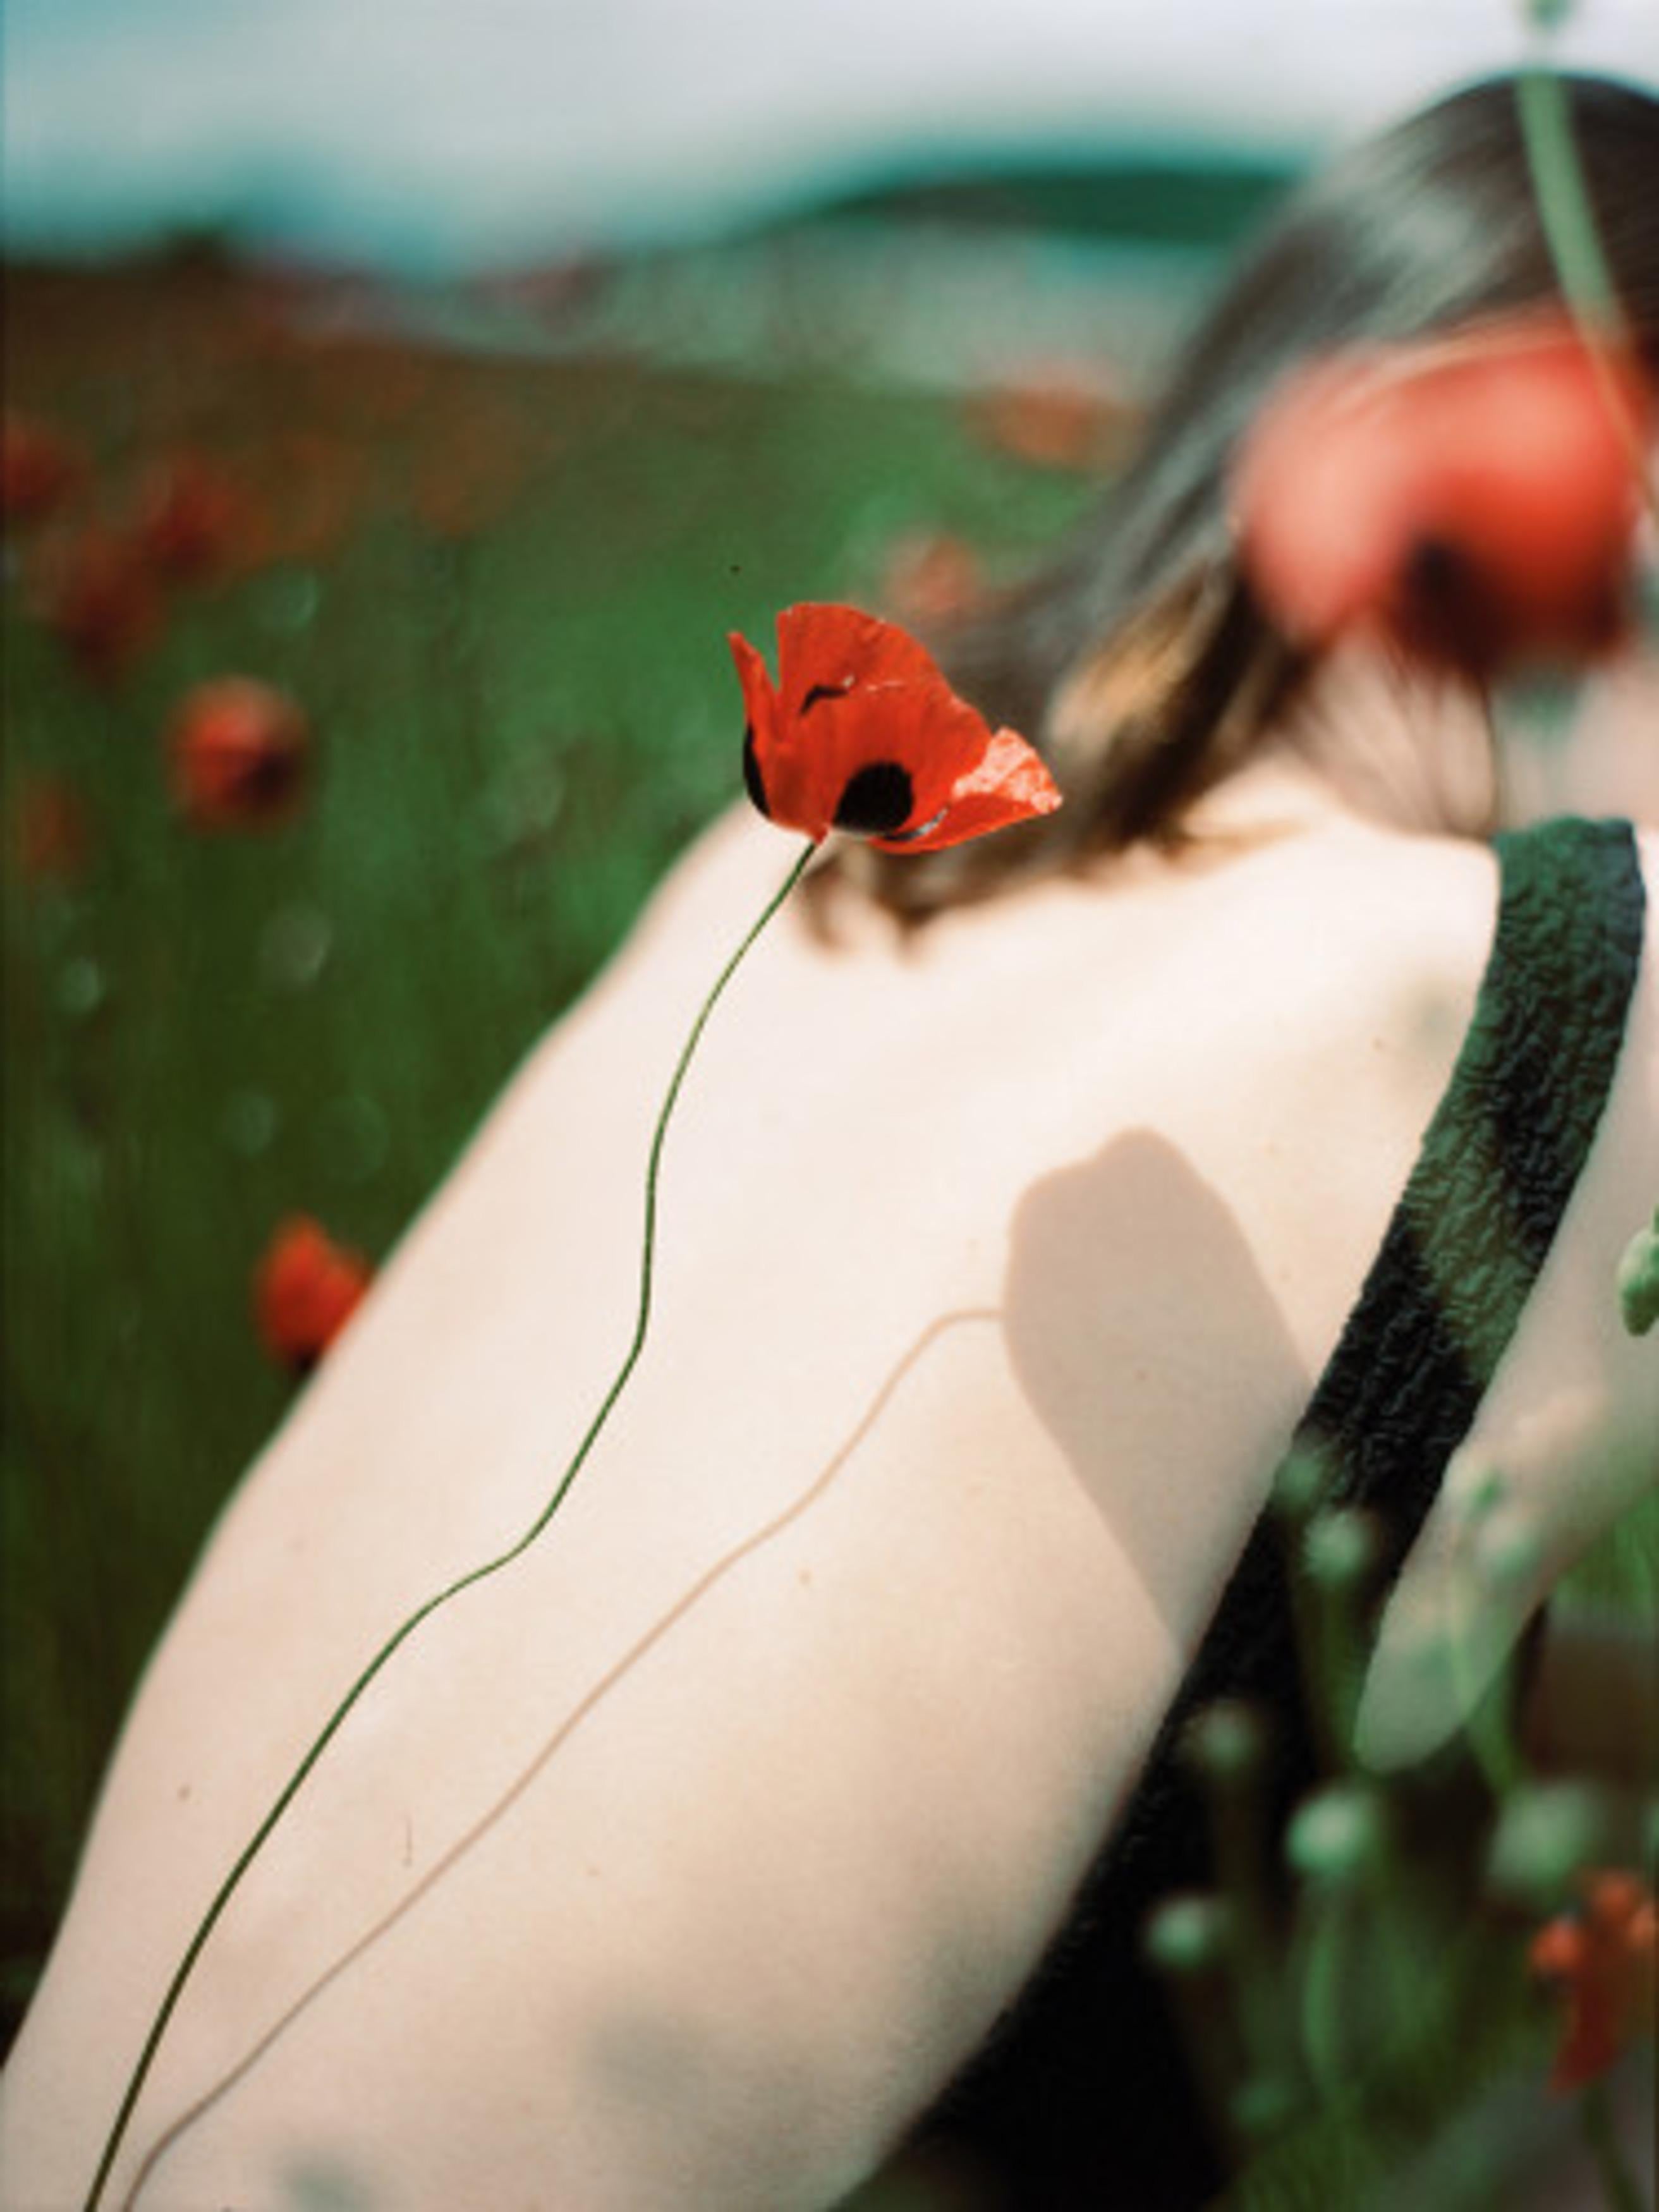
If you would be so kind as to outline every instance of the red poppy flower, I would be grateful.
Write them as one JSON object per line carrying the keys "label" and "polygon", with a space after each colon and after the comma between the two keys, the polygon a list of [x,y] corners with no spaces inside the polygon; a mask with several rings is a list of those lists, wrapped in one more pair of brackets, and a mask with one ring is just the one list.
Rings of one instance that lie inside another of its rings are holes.
{"label": "red poppy flower", "polygon": [[61,571],[48,590],[46,618],[83,672],[99,683],[118,679],[153,641],[161,624],[162,607],[160,594],[140,547],[128,538],[89,530],[73,546]]}
{"label": "red poppy flower", "polygon": [[253,1285],[255,1317],[260,1338],[272,1356],[297,1373],[307,1372],[322,1357],[361,1302],[372,1278],[372,1270],[362,1256],[337,1244],[314,1218],[297,1215],[281,1223],[256,1269]]}
{"label": "red poppy flower", "polygon": [[141,490],[137,535],[160,573],[175,581],[198,581],[219,573],[228,562],[242,519],[241,504],[234,488],[214,466],[193,453],[181,453],[160,465]]}
{"label": "red poppy flower", "polygon": [[35,522],[52,512],[74,488],[82,473],[81,459],[66,441],[46,424],[9,409],[0,424],[0,514],[11,522]]}
{"label": "red poppy flower", "polygon": [[197,827],[206,829],[259,827],[287,817],[303,788],[310,748],[308,725],[298,705],[277,690],[255,679],[228,676],[201,684],[186,695],[173,717],[169,738],[173,796],[179,811]]}
{"label": "red poppy flower", "polygon": [[729,638],[748,714],[743,764],[750,797],[767,817],[821,841],[833,828],[866,838],[883,850],[915,854],[936,850],[1057,808],[1061,798],[1043,763],[1024,739],[1006,728],[993,733],[980,716],[955,694],[923,647],[896,626],[848,606],[805,604],[787,610],[778,617],[779,681],[774,687],[761,654],[739,635]]}
{"label": "red poppy flower", "polygon": [[1655,398],[1629,364],[1595,351],[1572,326],[1553,315],[1513,319],[1437,343],[1346,353],[1296,375],[1267,404],[1244,444],[1235,477],[1235,510],[1246,568],[1263,605],[1292,639],[1321,647],[1348,629],[1369,629],[1417,656],[1483,678],[1516,661],[1590,658],[1616,641],[1624,629],[1643,447],[1654,428]]}
{"label": "red poppy flower", "polygon": [[1551,2087],[1560,2093],[1575,2089],[1604,2074],[1638,2034],[1654,2033],[1656,1996],[1656,1943],[1659,1923],[1654,1893],[1634,1873],[1605,1870],[1585,1878],[1583,1911],[1553,1920],[1541,1930],[1531,1946],[1530,1962],[1536,1973],[1559,1988],[1566,2002],[1565,2027],[1551,2077]]}

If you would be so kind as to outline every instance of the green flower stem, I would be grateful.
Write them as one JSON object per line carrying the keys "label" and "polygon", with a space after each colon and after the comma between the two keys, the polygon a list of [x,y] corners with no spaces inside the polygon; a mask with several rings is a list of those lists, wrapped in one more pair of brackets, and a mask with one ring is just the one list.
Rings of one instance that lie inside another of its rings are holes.
{"label": "green flower stem", "polygon": [[1577,152],[1566,99],[1559,76],[1547,64],[1534,63],[1519,72],[1516,89],[1522,139],[1545,238],[1566,302],[1581,322],[1605,334],[1622,334],[1626,324],[1603,250]]}
{"label": "green flower stem", "polygon": [[1606,2078],[1592,2081],[1585,2089],[1580,2103],[1584,2136],[1595,2160],[1608,2212],[1645,2212],[1645,2196],[1627,2163],[1619,2140]]}
{"label": "green flower stem", "polygon": [[[1522,141],[1545,239],[1564,298],[1574,319],[1591,337],[1627,344],[1630,329],[1604,252],[1562,82],[1554,70],[1540,59],[1522,70],[1516,78],[1516,94]],[[1659,491],[1648,468],[1641,430],[1599,347],[1593,349],[1604,392],[1617,415],[1633,455],[1646,506],[1659,518]]]}
{"label": "green flower stem", "polygon": [[264,1846],[356,1704],[397,1651],[428,1619],[459,1595],[514,1563],[535,1542],[555,1516],[605,1425],[643,1352],[652,1306],[659,1170],[667,1128],[695,1053],[714,1009],[746,956],[793,891],[818,848],[809,842],[725,965],[702,1002],[677,1061],[656,1121],[647,1166],[637,1314],[629,1346],[592,1420],[547,1501],[529,1528],[508,1549],[459,1577],[422,1602],[381,1645],[341,1699],[238,1856],[196,1928],[156,2012],[109,2132],[82,2212],[95,2212],[142,2090],[184,1990],[212,1931]]}

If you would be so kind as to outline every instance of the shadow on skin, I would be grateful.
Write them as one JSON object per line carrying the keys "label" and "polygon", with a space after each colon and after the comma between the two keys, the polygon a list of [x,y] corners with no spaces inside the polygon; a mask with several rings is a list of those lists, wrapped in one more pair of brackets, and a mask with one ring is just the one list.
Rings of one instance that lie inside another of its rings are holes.
{"label": "shadow on skin", "polygon": [[[1308,1395],[1309,1376],[1233,1213],[1170,1141],[1147,1130],[1117,1137],[1088,1163],[1042,1177],[1022,1200],[1013,1223],[1006,1297],[1006,1328],[1012,1363],[1021,1387],[1158,1605],[1170,1588],[1191,1587],[1194,1547],[1206,1530],[1218,1576],[1230,1566]],[[1261,1481],[1257,1491],[1234,1484],[1226,1500],[1204,1489],[1204,1470],[1229,1466],[1259,1445]],[[1237,1542],[1231,1541],[1223,1509],[1237,1503]]]}
{"label": "shadow on skin", "polygon": [[939,1316],[917,1338],[894,1366],[844,1443],[797,1498],[707,1568],[672,1607],[597,1680],[503,1795],[438,1859],[392,1908],[371,1926],[289,2007],[258,2041],[202,2095],[170,2123],[147,2151],[122,2202],[122,2212],[131,2212],[170,2150],[224,2098],[235,2089],[319,1996],[337,1983],[434,1889],[522,1798],[557,1753],[623,1679],[737,1567],[779,1537],[823,1498],[882,1416],[901,1386],[932,1347],[949,1331],[972,1323],[995,1323],[1004,1318],[997,1309],[963,1309]]}
{"label": "shadow on skin", "polygon": [[[1017,1380],[1131,1563],[1176,1644],[1189,1656],[1257,1516],[1308,1394],[1308,1375],[1233,1213],[1172,1144],[1149,1131],[1132,1132],[1031,1187],[1013,1222],[1004,1324]],[[1073,2212],[1075,2208],[1194,2206],[1210,2202],[1222,2179],[1192,2096],[1187,2047],[1142,1956],[1140,1931],[1146,1909],[1163,1889],[1204,1881],[1201,1827],[1184,1829],[1179,1864],[1156,1850],[1119,1862],[1122,1816],[1101,1838],[1098,1855],[1045,1960],[995,2033],[911,2132],[910,2155],[945,2157],[981,2175],[988,2202]]]}

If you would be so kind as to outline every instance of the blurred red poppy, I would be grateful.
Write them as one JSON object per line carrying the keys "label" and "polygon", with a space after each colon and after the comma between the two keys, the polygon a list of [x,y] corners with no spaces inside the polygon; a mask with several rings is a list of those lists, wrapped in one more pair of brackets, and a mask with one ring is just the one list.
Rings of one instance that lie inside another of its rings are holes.
{"label": "blurred red poppy", "polygon": [[118,679],[155,641],[162,623],[162,600],[141,547],[131,538],[94,529],[87,531],[70,550],[46,587],[45,618],[84,674],[99,683]]}
{"label": "blurred red poppy", "polygon": [[1612,1870],[1586,1875],[1583,1911],[1553,1919],[1535,1937],[1529,1954],[1534,1972],[1559,1989],[1565,2002],[1565,2022],[1551,2078],[1551,2087],[1560,2093],[1575,2089],[1606,2073],[1638,2035],[1655,2033],[1656,1942],[1659,1923],[1653,1891],[1634,1873]]}
{"label": "blurred red poppy", "polygon": [[253,1289],[255,1319],[262,1342],[273,1357],[296,1373],[306,1373],[320,1359],[360,1304],[372,1279],[372,1270],[363,1256],[337,1243],[316,1219],[301,1214],[281,1222],[256,1268]]}
{"label": "blurred red poppy", "polygon": [[1034,368],[1013,381],[977,395],[969,404],[969,419],[988,442],[1023,462],[1058,470],[1091,470],[1116,459],[1134,425],[1134,410],[1121,392],[1102,382],[1097,368],[1080,364],[1058,363]]}
{"label": "blurred red poppy", "polygon": [[1624,631],[1645,442],[1655,430],[1655,398],[1627,361],[1594,349],[1575,328],[1554,314],[1510,319],[1438,342],[1341,354],[1297,374],[1268,402],[1243,444],[1234,477],[1234,509],[1246,568],[1264,606],[1294,641],[1320,647],[1349,629],[1369,630],[1421,659],[1485,678],[1515,663],[1591,658],[1616,642]]}
{"label": "blurred red poppy", "polygon": [[10,811],[12,857],[20,878],[27,884],[72,884],[84,874],[93,842],[86,807],[78,789],[62,775],[40,771],[21,779],[13,793]]}
{"label": "blurred red poppy", "polygon": [[76,487],[83,471],[81,458],[66,439],[40,421],[8,409],[0,422],[0,514],[9,522],[33,522],[54,511]]}
{"label": "blurred red poppy", "polygon": [[238,493],[218,469],[198,455],[185,452],[161,463],[141,488],[136,533],[161,574],[173,581],[201,581],[222,572],[228,562],[245,519]]}
{"label": "blurred red poppy", "polygon": [[298,705],[280,690],[249,677],[224,677],[200,684],[187,694],[174,714],[168,735],[174,803],[192,825],[207,830],[264,827],[289,817],[303,792],[310,756],[310,726]]}
{"label": "blurred red poppy", "polygon": [[759,651],[735,633],[729,640],[748,712],[743,764],[750,797],[767,817],[819,841],[833,829],[866,838],[883,850],[915,854],[936,850],[1058,808],[1061,797],[1040,758],[1024,739],[1006,728],[993,733],[979,715],[954,693],[924,648],[898,627],[848,606],[803,604],[778,617],[779,680],[775,689]]}
{"label": "blurred red poppy", "polygon": [[985,597],[986,583],[980,558],[969,544],[948,532],[909,534],[896,541],[888,550],[881,586],[881,597],[900,622],[926,626],[968,614]]}

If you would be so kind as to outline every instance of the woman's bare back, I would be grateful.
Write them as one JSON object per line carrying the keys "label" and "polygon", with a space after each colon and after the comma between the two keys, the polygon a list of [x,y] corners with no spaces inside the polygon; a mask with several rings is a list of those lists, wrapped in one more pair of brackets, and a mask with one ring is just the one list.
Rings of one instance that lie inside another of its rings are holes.
{"label": "woman's bare back", "polygon": [[[142,2204],[273,2212],[323,2177],[374,2208],[821,2206],[854,2181],[975,2048],[1039,1957],[1125,1791],[1363,1278],[1458,1050],[1491,944],[1496,872],[1483,848],[1370,830],[1267,769],[1229,788],[1224,842],[951,914],[908,942],[861,908],[829,947],[792,910],[763,942],[711,1026],[668,1141],[652,1338],[630,1389],[556,1522],[532,1552],[426,1625],[349,1718],[210,1942],[140,2106],[111,2202],[147,2166]],[[775,832],[725,821],[673,878],[611,972],[532,1058],[228,1510],[149,1675],[108,1786],[65,1933],[7,2080],[6,2204],[15,2212],[77,2203],[151,2011],[207,1898],[344,1686],[401,1616],[531,1523],[601,1397],[630,1330],[649,1120],[702,992],[789,860]]]}

